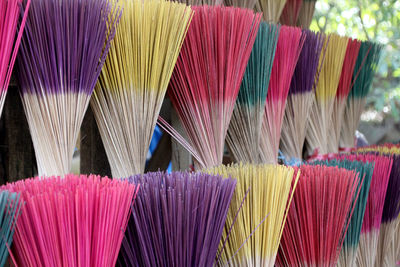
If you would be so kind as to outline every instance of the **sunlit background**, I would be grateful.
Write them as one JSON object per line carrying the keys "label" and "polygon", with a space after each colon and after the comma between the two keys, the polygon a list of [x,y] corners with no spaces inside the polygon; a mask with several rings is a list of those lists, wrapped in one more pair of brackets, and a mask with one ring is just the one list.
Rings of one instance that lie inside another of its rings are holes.
{"label": "sunlit background", "polygon": [[369,143],[395,142],[400,140],[400,1],[362,0],[318,0],[316,4],[316,9],[311,27],[312,30],[328,32],[336,32],[340,34],[364,40],[375,41],[385,45],[373,86],[367,100],[367,107],[361,119],[360,131],[365,135]]}

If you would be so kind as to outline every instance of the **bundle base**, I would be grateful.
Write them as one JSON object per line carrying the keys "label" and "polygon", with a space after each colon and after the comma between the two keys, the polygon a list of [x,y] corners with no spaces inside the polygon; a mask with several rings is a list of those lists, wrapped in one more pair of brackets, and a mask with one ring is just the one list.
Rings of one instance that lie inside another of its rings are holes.
{"label": "bundle base", "polygon": [[[272,256],[269,258],[262,258],[260,255],[256,256],[252,255],[252,251],[249,251],[243,255],[241,259],[233,260],[232,260],[228,263],[225,265],[220,265],[223,266],[232,266],[232,267],[236,266],[257,267],[261,267],[259,266],[266,267],[271,267],[275,266],[276,256],[276,254]],[[249,243],[252,240],[248,240]]]}
{"label": "bundle base", "polygon": [[372,267],[374,266],[377,254],[379,235],[379,229],[373,229],[369,232],[365,232],[360,234],[360,240],[357,252],[356,261],[356,266],[361,267]]}
{"label": "bundle base", "polygon": [[339,267],[355,267],[356,265],[357,246],[343,246],[342,250],[341,250],[337,265]]}
{"label": "bundle base", "polygon": [[377,256],[375,264],[376,267],[391,267],[396,266],[396,262],[398,261],[397,256],[397,246],[396,242],[399,241],[395,239],[395,235],[397,228],[398,224],[398,220],[393,220],[393,221],[382,223],[380,228],[378,248],[377,251]]}

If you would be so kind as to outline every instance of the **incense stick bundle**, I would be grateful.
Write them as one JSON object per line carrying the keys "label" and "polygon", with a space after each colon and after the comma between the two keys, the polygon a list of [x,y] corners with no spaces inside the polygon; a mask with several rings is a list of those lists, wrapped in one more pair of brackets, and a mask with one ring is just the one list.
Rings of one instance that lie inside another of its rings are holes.
{"label": "incense stick bundle", "polygon": [[360,48],[361,42],[355,39],[349,39],[347,46],[346,52],[343,63],[343,66],[339,83],[334,102],[332,116],[331,126],[329,132],[328,152],[332,153],[337,153],[339,150],[339,143],[344,111],[345,109],[348,95],[351,89],[353,75],[358,53]]}
{"label": "incense stick bundle", "polygon": [[223,0],[180,0],[177,2],[183,3],[187,5],[194,6],[209,5],[207,6],[221,5],[223,4]]}
{"label": "incense stick bundle", "polygon": [[227,166],[219,166],[206,171],[226,177],[235,177],[237,180],[237,186],[229,209],[217,260],[218,266],[274,266],[277,252],[287,214],[287,209],[290,205],[293,193],[296,187],[298,177],[293,168],[279,165],[263,165],[238,164]]}
{"label": "incense stick bundle", "polygon": [[357,253],[356,262],[356,266],[374,266],[378,244],[379,230],[381,223],[384,202],[390,173],[392,168],[393,160],[389,157],[373,155],[374,154],[359,154],[355,155],[341,155],[340,159],[356,160],[358,161],[374,163],[374,168],[368,198],[366,205],[364,217],[362,225],[360,239]]}
{"label": "incense stick bundle", "polygon": [[280,18],[280,23],[291,26],[296,26],[300,12],[300,10],[302,6],[303,0],[287,0],[281,15]]}
{"label": "incense stick bundle", "polygon": [[270,1],[272,0],[257,0],[256,6],[255,8],[258,12],[262,12],[264,20],[271,23],[278,23],[280,17],[287,1],[288,0],[276,0]]}
{"label": "incense stick bundle", "polygon": [[300,178],[288,214],[287,222],[284,228],[277,260],[277,266],[335,266],[337,261],[339,251],[343,242],[349,217],[352,212],[354,203],[354,197],[357,192],[357,188],[360,180],[355,172],[336,167],[318,166],[310,166],[304,165],[300,167]]}
{"label": "incense stick bundle", "polygon": [[397,245],[397,263],[396,263],[398,267],[400,264],[400,242],[398,242],[400,239],[400,216],[399,214],[397,221],[398,219],[397,232],[395,238]]}
{"label": "incense stick bundle", "polygon": [[282,124],[285,111],[286,103],[292,77],[300,54],[306,37],[305,33],[302,32],[300,28],[282,26],[280,32],[274,61],[271,74],[265,108],[265,113],[263,122],[260,143],[260,152],[261,162],[266,163],[277,163],[277,161]]}
{"label": "incense stick bundle", "polygon": [[124,11],[114,40],[111,45],[110,52],[105,64],[94,92],[91,104],[105,148],[113,176],[121,178],[144,172],[145,165],[150,143],[157,119],[172,73],[189,24],[193,14],[192,10],[185,5],[163,0],[151,0],[147,1],[135,0],[123,0]]}
{"label": "incense stick bundle", "polygon": [[224,179],[218,176],[197,173],[177,172],[169,174],[158,172],[139,175],[129,178],[130,182],[141,184],[124,239],[119,261],[122,266],[213,266],[231,199],[235,189],[236,181],[232,179]]}
{"label": "incense stick bundle", "polygon": [[15,226],[19,216],[21,208],[23,205],[22,201],[20,201],[20,195],[16,193],[12,193],[6,190],[2,190],[0,193],[0,237],[1,235],[0,244],[0,266],[5,266],[9,254],[9,250],[11,246],[13,241],[13,237],[15,230]]}
{"label": "incense stick bundle", "polygon": [[196,165],[203,167],[209,167],[218,165],[222,163],[226,135],[240,86],[259,26],[261,14],[254,14],[252,10],[229,7],[215,7],[203,6],[193,8],[195,12],[171,79],[169,94],[171,100],[186,131],[192,146],[198,155]]}
{"label": "incense stick bundle", "polygon": [[107,0],[45,0],[41,1],[33,1],[29,13],[19,55],[19,77],[22,101],[33,141],[38,167],[39,175],[64,175],[70,171],[72,158],[80,127],[94,87],[108,52],[109,45],[115,31],[115,27],[120,14],[120,9],[112,6]]}
{"label": "incense stick bundle", "polygon": [[65,175],[65,177],[38,177],[19,181],[5,186],[7,190],[21,193],[21,199],[26,203],[22,208],[15,230],[13,251],[16,260],[15,264],[21,266],[111,266],[115,265],[128,220],[131,205],[138,188],[128,183],[93,175],[85,176]]}
{"label": "incense stick bundle", "polygon": [[380,229],[379,234],[378,248],[376,257],[375,266],[395,266],[397,259],[396,251],[398,244],[398,240],[395,239],[395,234],[398,224],[398,217],[400,214],[400,145],[386,144],[385,145],[364,147],[353,150],[358,153],[378,153],[381,155],[391,155],[393,158],[393,163],[389,178],[384,204]]}
{"label": "incense stick bundle", "polygon": [[259,29],[243,78],[231,119],[227,134],[226,142],[234,158],[237,162],[244,162],[257,163],[259,160],[259,153],[260,137],[269,82],[279,34],[279,26],[262,22]]}
{"label": "incense stick bundle", "polygon": [[257,0],[224,0],[224,5],[227,6],[231,6],[245,8],[249,9],[254,10],[255,6],[257,2]]}
{"label": "incense stick bundle", "polygon": [[357,185],[356,196],[353,201],[354,211],[351,217],[344,240],[342,249],[339,256],[338,266],[356,266],[356,259],[359,241],[367,202],[374,168],[374,163],[366,163],[359,161],[353,161],[346,159],[339,160],[335,159],[327,161],[316,162],[313,164],[323,164],[329,166],[335,166],[357,172],[359,175],[359,182]]}
{"label": "incense stick bundle", "polygon": [[297,63],[291,82],[286,105],[285,114],[283,120],[281,136],[281,149],[284,155],[288,158],[302,159],[302,151],[306,135],[307,119],[310,113],[313,101],[316,82],[318,79],[318,66],[320,57],[323,57],[322,47],[324,43],[326,36],[320,33],[315,33],[308,30],[304,30],[306,37],[305,42]]}
{"label": "incense stick bundle", "polygon": [[379,241],[377,257],[375,264],[375,266],[383,266],[387,267],[396,265],[397,260],[397,249],[399,240],[396,240],[396,231],[399,224],[400,204],[400,156],[399,151],[393,156],[393,166],[390,175],[386,194],[382,217],[382,222],[379,235]]}
{"label": "incense stick bundle", "polygon": [[344,114],[342,127],[340,145],[343,147],[353,147],[355,144],[355,132],[359,125],[360,118],[364,108],[367,96],[370,90],[380,57],[382,48],[380,44],[365,41],[361,43],[353,75],[354,84],[349,94]]}
{"label": "incense stick bundle", "polygon": [[[9,0],[7,1],[2,1],[0,5],[0,81],[0,116],[1,116],[4,105],[7,92],[11,77],[12,72],[24,29],[30,4],[30,0],[25,1],[21,0]],[[18,22],[21,17],[21,23]]]}
{"label": "incense stick bundle", "polygon": [[308,152],[310,155],[319,154],[323,155],[328,153],[329,133],[334,103],[342,70],[343,63],[348,41],[348,37],[342,37],[336,34],[330,34],[324,44],[325,56],[323,62],[321,57],[320,60],[321,70],[315,92],[313,103],[308,121],[308,127],[306,137],[308,148]]}
{"label": "incense stick bundle", "polygon": [[303,28],[309,28],[311,24],[315,9],[316,0],[303,0],[299,13],[298,18],[297,25]]}
{"label": "incense stick bundle", "polygon": [[350,151],[354,153],[371,153],[384,154],[391,155],[396,154],[400,154],[400,144],[384,143],[386,144],[376,145],[372,145],[360,147],[353,147]]}

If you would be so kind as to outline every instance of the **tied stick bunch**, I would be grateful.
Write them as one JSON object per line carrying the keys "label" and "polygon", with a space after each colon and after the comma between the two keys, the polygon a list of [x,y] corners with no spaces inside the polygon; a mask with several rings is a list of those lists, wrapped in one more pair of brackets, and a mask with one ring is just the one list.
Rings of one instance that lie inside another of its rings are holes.
{"label": "tied stick bunch", "polygon": [[22,102],[29,126],[37,161],[39,175],[65,175],[70,171],[73,154],[82,121],[95,85],[108,52],[110,42],[115,32],[115,28],[121,11],[118,7],[113,7],[108,0],[44,0],[42,1],[32,1],[27,20],[26,27],[20,49],[18,64]]}
{"label": "tied stick bunch", "polygon": [[21,212],[21,208],[22,208],[24,204],[20,197],[20,194],[11,192],[3,189],[0,193],[0,233],[1,237],[0,242],[0,266],[5,266],[9,253],[10,248],[13,242],[13,237],[15,232],[15,228]]}
{"label": "tied stick bunch", "polygon": [[173,73],[168,93],[174,107],[190,140],[190,145],[186,146],[194,154],[196,167],[209,167],[222,164],[225,140],[228,128],[240,86],[259,26],[261,14],[255,14],[252,10],[231,7],[211,6],[197,6],[193,8],[195,12]]}
{"label": "tied stick bunch", "polygon": [[139,185],[140,189],[133,207],[119,259],[120,266],[205,266],[210,267],[214,264],[220,239],[222,234],[230,202],[235,189],[236,179],[225,179],[220,176],[201,173],[175,172],[169,174],[160,172],[131,176],[128,181]]}
{"label": "tied stick bunch", "polygon": [[[287,0],[281,13],[279,21],[285,25],[294,26],[298,26],[304,29],[309,29],[314,14],[315,8],[316,0]],[[274,3],[279,5],[284,1],[275,1],[267,0],[270,6]],[[262,2],[262,0],[259,1]]]}
{"label": "tied stick bunch", "polygon": [[246,69],[237,98],[228,130],[226,142],[236,162],[244,162],[257,163],[259,160],[259,152],[261,128],[264,115],[265,106],[269,82],[279,34],[279,26],[262,22],[259,29]]}
{"label": "tied stick bunch", "polygon": [[316,164],[331,166],[335,166],[359,173],[358,174],[360,178],[356,188],[356,196],[353,200],[354,209],[352,214],[350,220],[344,240],[342,249],[341,249],[337,266],[356,266],[356,258],[364,216],[372,178],[374,167],[374,163],[373,163],[351,160],[345,158],[343,159],[333,159],[325,161],[317,161],[313,163]]}
{"label": "tied stick bunch", "polygon": [[317,1],[318,0],[303,0],[299,13],[297,23],[298,26],[304,28],[309,28],[312,21],[313,16],[315,11],[315,5]]}
{"label": "tied stick bunch", "polygon": [[338,255],[338,251],[340,251],[346,232],[349,219],[351,217],[357,193],[357,188],[360,181],[358,174],[353,171],[335,167],[302,165],[300,168],[300,178],[291,204],[289,210],[286,224],[284,228],[277,260],[277,266],[291,266],[295,267],[310,266],[336,266]]}
{"label": "tied stick bunch", "polygon": [[329,136],[328,151],[331,153],[337,153],[339,150],[339,145],[341,128],[343,120],[343,116],[345,109],[348,95],[351,89],[352,85],[352,81],[353,75],[358,53],[360,48],[361,42],[355,39],[349,39],[344,60],[343,65],[342,71],[334,103],[332,115],[332,119],[329,133],[330,137]]}
{"label": "tied stick bunch", "polygon": [[261,162],[266,163],[277,163],[282,124],[285,111],[286,103],[292,77],[305,40],[306,36],[299,28],[294,27],[282,26],[280,32],[275,57],[273,64],[266,102],[264,118],[262,126],[260,142],[260,152]]}
{"label": "tied stick bunch", "polygon": [[236,7],[245,8],[249,9],[254,10],[255,6],[257,2],[257,0],[224,0],[224,5],[227,6],[232,6]]}
{"label": "tied stick bunch", "polygon": [[258,165],[241,163],[228,166],[223,165],[205,170],[205,172],[221,175],[225,177],[235,177],[237,180],[237,187],[234,193],[228,213],[227,218],[219,248],[220,253],[217,256],[217,266],[274,266],[277,253],[289,206],[299,178],[299,172],[296,173],[293,168],[281,165],[268,165],[262,164]]}
{"label": "tied stick bunch", "polygon": [[355,265],[358,266],[374,266],[375,262],[378,244],[379,228],[380,228],[384,202],[390,173],[392,167],[393,161],[390,157],[380,156],[372,154],[359,154],[355,155],[337,155],[341,160],[345,159],[353,161],[361,161],[365,163],[373,163],[374,167],[371,182],[370,189],[363,219]]}
{"label": "tied stick bunch", "polygon": [[12,250],[15,260],[15,266],[80,266],[84,267],[99,266],[115,266],[129,216],[138,187],[121,181],[93,175],[67,175],[63,177],[41,177],[31,178],[5,185],[2,189],[20,193],[21,199],[25,204],[21,209],[21,214],[17,222]]}
{"label": "tied stick bunch", "polygon": [[178,2],[183,3],[189,6],[194,6],[209,5],[207,6],[221,5],[223,4],[223,0],[178,0]]}
{"label": "tied stick bunch", "polygon": [[151,0],[147,1],[135,0],[116,1],[123,4],[124,10],[114,40],[111,45],[110,52],[102,70],[99,80],[90,103],[95,116],[111,168],[112,176],[120,178],[126,177],[144,172],[148,150],[159,112],[181,47],[193,14],[192,10],[183,4],[162,0]]}
{"label": "tied stick bunch", "polygon": [[316,83],[318,82],[319,68],[318,68],[320,57],[325,57],[322,49],[326,36],[320,33],[315,33],[308,30],[303,30],[306,35],[306,39],[294,72],[289,91],[283,120],[280,147],[285,157],[289,159],[295,159],[298,161],[302,159],[302,152],[306,136],[307,124],[307,119],[309,116],[314,97]]}
{"label": "tied stick bunch", "polygon": [[360,118],[365,106],[367,96],[371,88],[373,79],[378,65],[382,49],[382,45],[367,41],[361,42],[361,44],[353,74],[353,86],[348,96],[341,129],[340,146],[346,148],[355,146],[355,132],[359,126]]}
{"label": "tied stick bunch", "polygon": [[[397,230],[395,238],[395,240],[400,240],[400,213],[397,220],[398,220]],[[400,242],[397,242],[397,265],[400,265]]]}
{"label": "tied stick bunch", "polygon": [[393,157],[393,165],[388,184],[384,207],[383,209],[382,222],[379,235],[378,251],[375,266],[394,266],[398,260],[397,256],[397,252],[399,244],[396,233],[398,226],[400,223],[399,219],[400,211],[400,150],[397,151]]}
{"label": "tied stick bunch", "polygon": [[328,153],[329,133],[334,103],[343,65],[345,55],[348,42],[348,38],[333,34],[329,34],[324,44],[325,56],[320,58],[319,66],[322,65],[317,84],[313,103],[308,121],[308,125],[306,137],[309,155],[322,155]]}
{"label": "tied stick bunch", "polygon": [[300,10],[302,6],[303,0],[287,0],[281,15],[280,18],[280,22],[284,25],[295,26],[297,25],[297,21],[300,13]]}
{"label": "tied stick bunch", "polygon": [[[4,105],[7,92],[11,77],[12,72],[24,29],[30,4],[30,0],[25,1],[19,0],[9,0],[7,1],[1,1],[0,6],[0,78],[0,116],[1,116]],[[21,17],[21,23],[18,24],[20,20]]]}
{"label": "tied stick bunch", "polygon": [[272,23],[278,23],[283,10],[287,1],[288,0],[257,0],[256,6],[255,8],[258,12],[262,12],[264,21]]}
{"label": "tied stick bunch", "polygon": [[399,223],[400,205],[400,145],[386,144],[385,145],[357,148],[354,152],[361,153],[372,153],[384,156],[391,156],[393,160],[393,164],[391,170],[387,187],[379,232],[378,246],[375,263],[375,266],[396,266],[398,241],[395,234]]}

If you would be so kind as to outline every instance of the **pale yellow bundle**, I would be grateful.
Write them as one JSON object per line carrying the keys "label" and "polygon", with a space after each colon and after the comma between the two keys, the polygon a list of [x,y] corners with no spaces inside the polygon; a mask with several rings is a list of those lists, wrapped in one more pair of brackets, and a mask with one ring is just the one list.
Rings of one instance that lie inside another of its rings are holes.
{"label": "pale yellow bundle", "polygon": [[192,10],[184,4],[161,0],[117,0],[123,7],[123,12],[118,29],[91,101],[91,105],[97,122],[114,177],[125,177],[144,172],[145,163],[152,135],[168,84],[193,14]]}
{"label": "pale yellow bundle", "polygon": [[[296,187],[300,172],[295,173],[293,168],[280,165],[266,165],[237,164],[228,166],[223,165],[206,170],[206,172],[214,174],[219,174],[225,177],[231,177],[237,179],[237,184],[234,195],[232,199],[219,249],[222,253],[219,258],[218,264],[224,266],[274,266],[275,261],[283,229],[287,215],[288,205],[290,205],[295,187]],[[233,223],[232,229],[224,246],[225,240]],[[240,209],[240,207],[243,201],[243,205]]]}
{"label": "pale yellow bundle", "polygon": [[308,151],[310,155],[316,152],[322,155],[328,153],[329,133],[330,127],[332,123],[332,116],[337,90],[341,75],[343,64],[348,42],[348,37],[342,37],[336,34],[329,34],[321,51],[326,51],[324,57],[320,57],[320,61],[321,71],[318,77],[318,81],[315,92],[315,96],[308,122],[309,126],[307,132],[306,139],[309,146]]}

